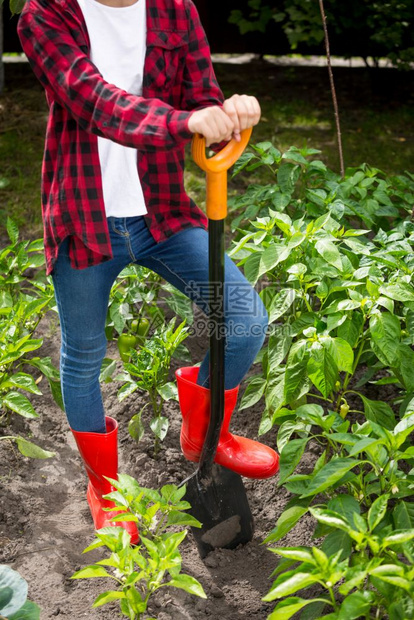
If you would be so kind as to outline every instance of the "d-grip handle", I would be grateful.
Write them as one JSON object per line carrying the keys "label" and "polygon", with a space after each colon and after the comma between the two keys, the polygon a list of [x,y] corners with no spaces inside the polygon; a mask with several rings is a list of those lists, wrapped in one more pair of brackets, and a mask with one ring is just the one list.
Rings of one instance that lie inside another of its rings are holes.
{"label": "d-grip handle", "polygon": [[240,143],[233,139],[218,153],[211,158],[207,158],[205,152],[205,138],[199,134],[195,134],[192,141],[192,155],[195,162],[198,166],[206,172],[206,208],[208,218],[212,220],[220,220],[225,218],[227,214],[227,171],[238,159],[245,149],[248,143],[252,132],[252,128],[242,130]]}

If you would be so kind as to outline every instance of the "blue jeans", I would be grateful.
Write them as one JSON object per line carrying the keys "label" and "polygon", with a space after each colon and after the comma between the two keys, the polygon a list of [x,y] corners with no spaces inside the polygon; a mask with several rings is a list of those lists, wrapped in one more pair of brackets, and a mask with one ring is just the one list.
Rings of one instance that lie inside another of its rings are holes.
{"label": "blue jeans", "polygon": [[[154,271],[189,297],[208,315],[211,289],[208,285],[208,233],[202,228],[189,228],[174,235],[161,244],[155,242],[142,216],[121,218],[109,217],[108,222],[113,253],[112,260],[80,270],[71,268],[68,253],[69,237],[62,242],[52,275],[61,328],[61,349],[60,366],[63,401],[70,427],[76,431],[105,432],[105,416],[99,381],[100,370],[107,346],[105,327],[110,291],[119,273],[129,264],[134,262]],[[225,388],[230,389],[238,385],[249,369],[264,340],[267,323],[267,313],[260,298],[230,258],[226,256],[224,293],[226,329],[225,368]],[[209,358],[208,353],[200,366],[198,384],[208,386],[209,377]]]}

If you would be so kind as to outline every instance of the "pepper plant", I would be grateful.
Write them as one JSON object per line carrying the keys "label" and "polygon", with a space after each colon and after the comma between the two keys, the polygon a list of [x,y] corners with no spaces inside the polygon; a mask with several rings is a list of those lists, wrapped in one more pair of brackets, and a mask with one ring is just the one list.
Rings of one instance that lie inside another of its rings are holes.
{"label": "pepper plant", "polygon": [[[271,601],[283,598],[268,620],[288,619],[307,607],[306,618],[322,617],[331,619],[384,618],[409,620],[414,617],[414,583],[413,552],[414,528],[406,528],[401,509],[387,514],[390,495],[380,495],[372,504],[368,512],[361,514],[359,501],[348,495],[338,495],[325,506],[311,509],[311,513],[320,525],[331,530],[331,542],[335,538],[349,540],[349,547],[344,545],[336,551],[331,548],[326,538],[321,548],[293,547],[272,548],[272,552],[284,558],[274,572],[276,578],[271,589],[263,600]],[[316,584],[322,588],[322,592],[309,598],[291,597],[299,590],[305,590],[312,585],[314,591]]]}
{"label": "pepper plant", "polygon": [[250,150],[244,152],[234,166],[233,177],[245,170],[251,173],[258,168],[266,169],[270,181],[266,184],[258,184],[251,182],[244,193],[229,198],[229,210],[237,213],[231,224],[235,232],[241,223],[269,215],[269,209],[288,214],[293,220],[303,215],[314,219],[329,211],[336,220],[342,223],[347,221],[353,223],[352,228],[364,226],[376,231],[380,229],[389,230],[393,223],[390,218],[404,218],[411,217],[414,204],[414,174],[408,171],[401,175],[387,176],[384,172],[365,163],[357,167],[347,169],[344,179],[331,170],[319,159],[314,158],[321,153],[316,149],[291,147],[282,154],[271,142],[263,142],[250,146]]}
{"label": "pepper plant", "polygon": [[[106,333],[109,340],[113,339],[114,331],[118,334],[118,338],[124,334],[131,336],[137,331],[131,323],[135,321],[142,325],[149,323],[150,327],[156,327],[164,322],[164,316],[157,304],[161,288],[161,277],[150,270],[131,262],[119,275],[111,289],[106,324]],[[120,352],[124,353],[125,346],[119,345]],[[138,334],[144,336],[147,334]]]}
{"label": "pepper plant", "polygon": [[118,334],[117,341],[121,359],[125,362],[130,362],[130,350],[142,346],[150,332],[164,325],[166,320],[166,309],[170,309],[189,324],[192,324],[192,312],[191,301],[171,285],[163,280],[159,275],[152,271],[136,264],[131,264],[121,272],[111,290],[106,325],[106,333],[109,340],[113,339],[114,331]]}
{"label": "pepper plant", "polygon": [[[44,264],[43,247],[41,240],[31,242],[19,240],[19,231],[12,219],[8,218],[7,227],[10,243],[0,253],[0,421],[9,422],[12,413],[16,413],[26,418],[31,419],[39,417],[29,399],[22,391],[32,394],[43,394],[37,385],[44,375],[49,382],[52,394],[57,404],[63,409],[59,376],[59,372],[53,365],[50,358],[33,357],[27,356],[42,347],[43,339],[35,337],[35,331],[46,312],[54,307],[54,293],[50,281],[44,281],[41,271],[37,271],[33,279],[27,279],[26,270],[34,268],[38,269]],[[14,441],[23,455],[39,458],[46,458],[54,454],[40,448],[21,436],[3,435],[0,439]],[[29,365],[41,371],[42,375],[37,379],[26,370]]]}
{"label": "pepper plant", "polygon": [[[266,165],[271,181],[267,186],[251,185],[245,196],[233,199],[233,208],[243,207],[232,223],[237,235],[230,254],[238,260],[251,284],[261,283],[261,295],[269,314],[270,335],[258,358],[262,371],[249,379],[240,405],[244,409],[264,399],[259,435],[276,426],[280,463],[279,485],[283,485],[292,495],[266,541],[271,546],[282,538],[309,512],[318,522],[313,536],[323,539],[320,549],[284,548],[274,550],[287,560],[276,569],[277,579],[265,601],[288,597],[278,604],[270,619],[289,618],[300,611],[301,618],[354,618],[411,617],[413,589],[406,584],[413,578],[405,563],[412,562],[414,455],[410,440],[414,431],[414,362],[412,317],[414,308],[413,261],[414,226],[410,219],[414,202],[412,174],[389,178],[366,165],[348,170],[343,181],[316,159],[316,150],[291,148],[283,155],[269,143],[260,143],[238,161],[236,172]],[[293,597],[297,591],[317,582],[326,589],[317,602]],[[310,445],[318,455],[303,474],[302,461]],[[393,398],[382,398],[392,385]],[[357,571],[362,580],[353,580]]]}
{"label": "pepper plant", "polygon": [[145,433],[142,415],[148,406],[152,409],[152,418],[150,422],[150,427],[155,436],[154,449],[154,454],[157,455],[162,441],[168,432],[169,422],[167,417],[163,415],[164,405],[168,400],[177,399],[177,389],[175,383],[169,380],[169,375],[172,357],[177,354],[181,356],[182,344],[189,334],[184,321],[175,327],[176,320],[174,317],[167,325],[159,327],[137,350],[130,349],[129,354],[132,362],[125,362],[123,371],[112,378],[116,366],[114,361],[108,358],[101,373],[101,379],[108,382],[114,380],[122,382],[122,386],[118,391],[118,398],[120,402],[129,397],[138,390],[148,394],[149,400],[140,411],[132,416],[129,425],[129,432],[138,443]]}
{"label": "pepper plant", "polygon": [[202,524],[186,512],[191,506],[182,499],[185,493],[185,486],[178,488],[173,485],[166,485],[159,491],[141,487],[136,480],[127,475],[120,474],[117,480],[109,480],[116,490],[104,497],[111,500],[124,512],[111,520],[116,521],[133,521],[137,523],[140,539],[137,546],[131,546],[129,533],[122,527],[108,527],[97,531],[95,540],[84,552],[103,547],[110,551],[110,556],[84,568],[74,574],[71,579],[92,578],[106,578],[111,580],[117,589],[108,590],[99,595],[93,604],[95,608],[114,601],[119,601],[121,614],[132,620],[139,620],[144,618],[150,599],[159,588],[170,587],[179,588],[199,597],[207,598],[201,585],[194,577],[181,573],[182,560],[179,547],[187,535],[186,529],[177,531],[177,527],[191,526],[198,527]]}

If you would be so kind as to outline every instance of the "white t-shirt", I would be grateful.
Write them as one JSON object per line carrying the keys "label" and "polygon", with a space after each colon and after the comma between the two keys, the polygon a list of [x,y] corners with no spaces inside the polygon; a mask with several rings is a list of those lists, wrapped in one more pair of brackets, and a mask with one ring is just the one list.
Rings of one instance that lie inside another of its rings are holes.
{"label": "white t-shirt", "polygon": [[[141,95],[146,45],[146,13],[145,0],[138,0],[135,4],[125,7],[115,7],[107,6],[95,0],[78,0],[86,22],[91,45],[91,59],[106,81],[132,94]],[[124,217],[142,215],[147,213],[137,167],[137,149],[123,146],[106,138],[98,137],[98,146],[101,169],[106,216]]]}

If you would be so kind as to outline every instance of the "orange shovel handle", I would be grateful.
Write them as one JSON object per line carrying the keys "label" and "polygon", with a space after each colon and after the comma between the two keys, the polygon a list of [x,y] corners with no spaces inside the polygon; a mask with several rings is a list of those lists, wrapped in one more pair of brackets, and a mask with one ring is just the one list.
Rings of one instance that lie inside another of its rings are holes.
{"label": "orange shovel handle", "polygon": [[227,214],[227,171],[238,159],[245,149],[249,141],[252,132],[252,128],[241,131],[241,141],[239,142],[233,139],[218,153],[211,158],[207,158],[205,152],[205,138],[199,134],[195,134],[192,141],[192,155],[194,160],[200,168],[206,171],[207,184],[206,185],[206,208],[208,218],[214,220],[220,220],[225,218]]}

